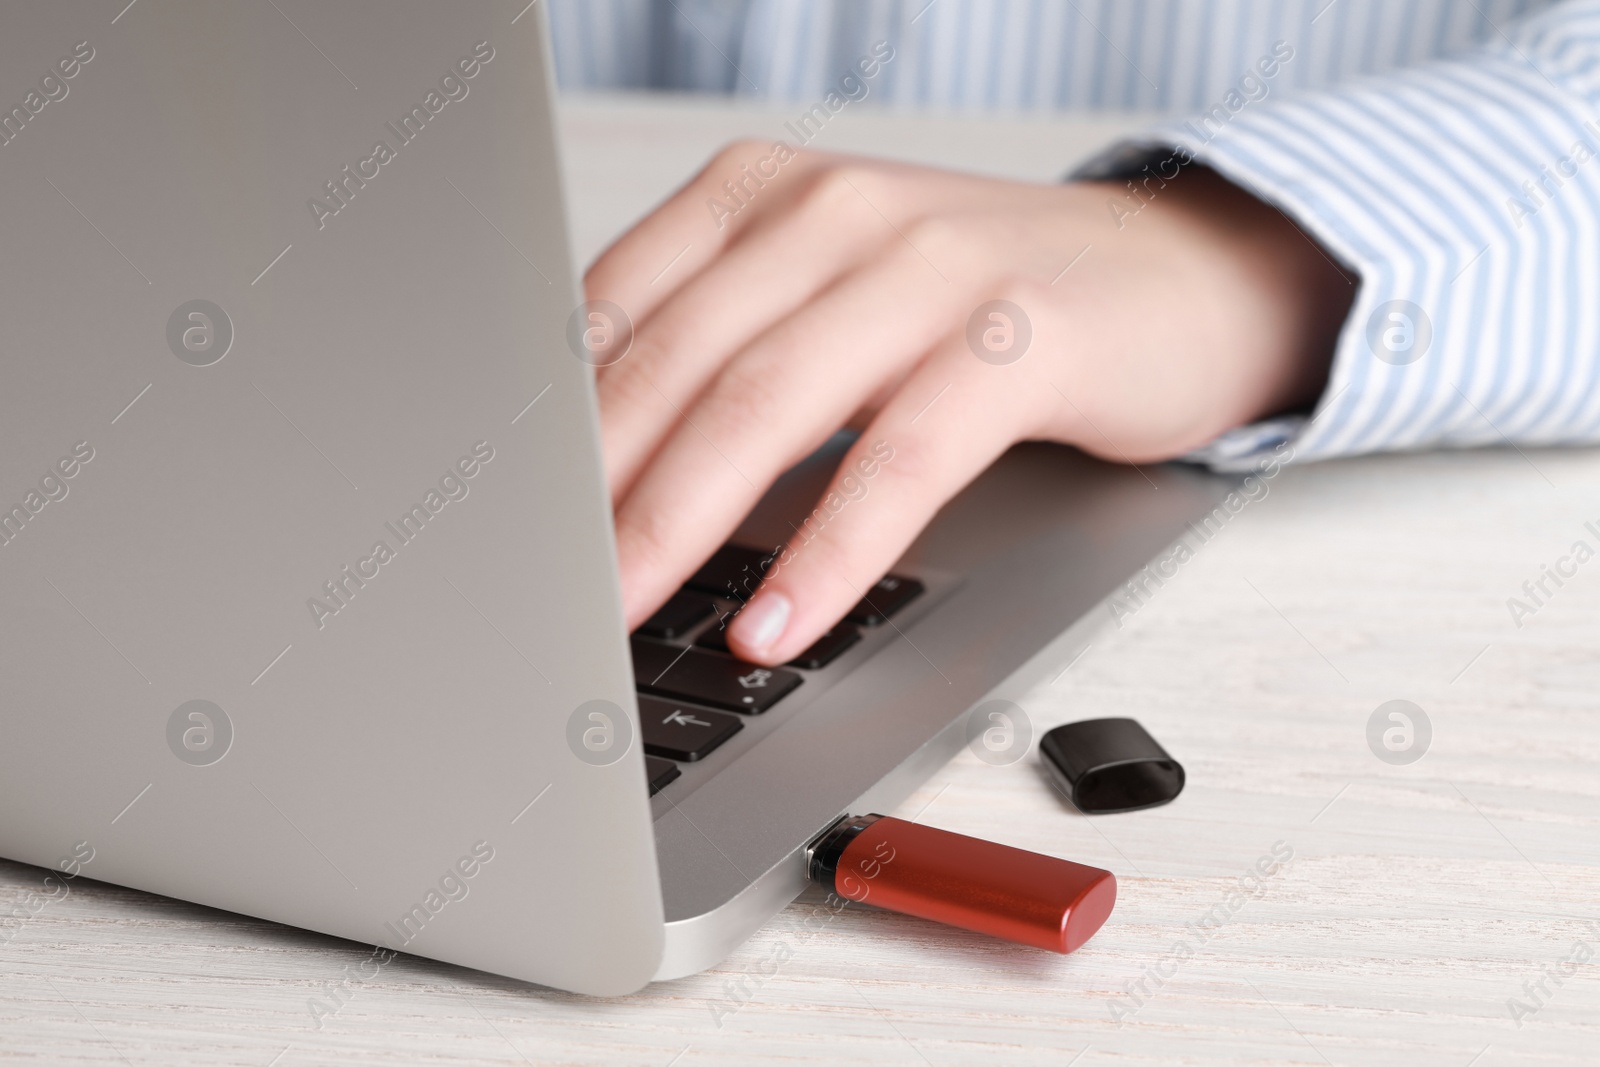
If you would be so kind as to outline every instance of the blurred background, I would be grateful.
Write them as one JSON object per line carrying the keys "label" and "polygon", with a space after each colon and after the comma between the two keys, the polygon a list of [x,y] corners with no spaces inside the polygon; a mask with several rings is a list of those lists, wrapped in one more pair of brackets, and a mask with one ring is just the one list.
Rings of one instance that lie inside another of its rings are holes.
{"label": "blurred background", "polygon": [[1221,101],[1281,41],[1293,52],[1267,87],[1269,91],[1324,86],[1358,74],[1382,72],[1491,40],[1520,17],[1552,6],[1552,0],[548,0],[560,84],[564,90],[721,94],[759,101],[810,104],[820,101],[881,41],[894,50],[860,102],[945,112],[1129,111],[1170,114],[1204,110]]}

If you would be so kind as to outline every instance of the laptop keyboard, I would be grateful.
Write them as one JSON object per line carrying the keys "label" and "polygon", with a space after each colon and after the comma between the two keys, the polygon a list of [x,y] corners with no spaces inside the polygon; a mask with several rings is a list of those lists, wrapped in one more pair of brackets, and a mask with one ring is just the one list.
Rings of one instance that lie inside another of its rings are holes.
{"label": "laptop keyboard", "polygon": [[709,707],[758,714],[765,711],[803,682],[801,674],[784,668],[765,668],[742,662],[730,656],[692,647],[680,648],[642,638],[633,638],[632,653],[636,687],[643,693],[697,703]]}
{"label": "laptop keyboard", "polygon": [[744,724],[739,716],[702,709],[684,703],[641,695],[638,700],[643,735],[649,753],[680,762],[692,762],[701,759],[741,729]]}
{"label": "laptop keyboard", "polygon": [[716,613],[716,601],[711,595],[686,588],[674,594],[652,617],[639,627],[637,633],[652,638],[667,640],[683,636]]}
{"label": "laptop keyboard", "polygon": [[669,759],[652,756],[647,754],[645,758],[646,766],[646,771],[650,792],[652,796],[662,788],[680,776],[681,772],[676,763]]}
{"label": "laptop keyboard", "polygon": [[700,760],[743,729],[745,716],[762,714],[802,687],[808,672],[821,671],[862,639],[862,629],[880,626],[924,591],[921,581],[900,575],[884,575],[839,624],[784,667],[763,667],[733,658],[724,636],[728,618],[758,587],[772,553],[731,543],[718,550],[630,639],[650,791],[652,796],[681,775],[678,764]]}

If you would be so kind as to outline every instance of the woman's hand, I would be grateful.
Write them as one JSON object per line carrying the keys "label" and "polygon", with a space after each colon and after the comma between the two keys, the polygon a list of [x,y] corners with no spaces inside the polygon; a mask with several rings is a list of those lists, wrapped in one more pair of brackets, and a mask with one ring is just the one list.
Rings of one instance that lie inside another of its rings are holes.
{"label": "woman's hand", "polygon": [[626,616],[630,630],[646,619],[734,529],[775,478],[845,425],[865,426],[830,487],[852,501],[791,547],[729,627],[729,644],[744,659],[773,665],[794,657],[843,615],[898,557],[940,507],[1013,443],[1030,438],[1060,441],[1113,461],[1139,463],[1174,457],[1241,423],[1308,404],[1318,395],[1354,285],[1285,216],[1208,171],[1191,167],[1169,182],[1148,181],[1137,196],[1121,183],[1026,184],[805,151],[779,162],[770,143],[731,145],[692,181],[602,255],[585,278],[589,298],[615,302],[636,324],[632,348],[598,375],[603,445],[613,500]]}

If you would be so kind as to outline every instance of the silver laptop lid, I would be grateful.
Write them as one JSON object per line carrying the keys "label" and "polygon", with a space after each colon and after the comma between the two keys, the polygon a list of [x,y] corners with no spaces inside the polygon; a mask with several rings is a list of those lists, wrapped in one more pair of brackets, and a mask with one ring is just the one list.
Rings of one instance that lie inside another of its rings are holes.
{"label": "silver laptop lid", "polygon": [[0,671],[5,687],[0,773],[0,854],[45,866],[76,855],[84,875],[572,990],[618,994],[645,984],[661,958],[661,904],[588,372],[564,339],[577,292],[567,252],[542,9],[480,2],[142,0],[129,6],[34,0],[0,14],[0,153],[3,355],[0,401]]}

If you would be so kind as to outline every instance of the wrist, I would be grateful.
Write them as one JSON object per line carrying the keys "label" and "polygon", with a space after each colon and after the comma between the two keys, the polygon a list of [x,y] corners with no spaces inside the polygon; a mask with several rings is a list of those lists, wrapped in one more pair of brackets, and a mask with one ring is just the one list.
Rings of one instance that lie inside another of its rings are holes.
{"label": "wrist", "polygon": [[1242,308],[1258,310],[1260,317],[1240,322],[1241,329],[1268,324],[1260,391],[1255,394],[1253,409],[1241,423],[1309,408],[1325,390],[1336,345],[1356,292],[1356,278],[1339,266],[1329,254],[1282,211],[1204,166],[1189,166],[1171,184],[1173,211],[1183,214],[1206,247],[1212,249],[1238,287]]}

